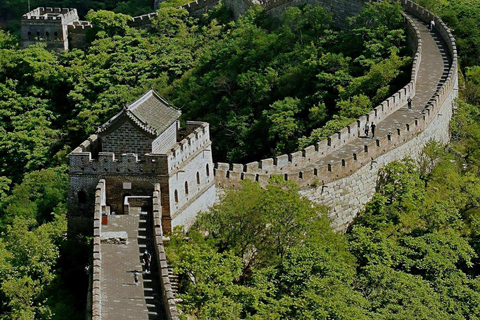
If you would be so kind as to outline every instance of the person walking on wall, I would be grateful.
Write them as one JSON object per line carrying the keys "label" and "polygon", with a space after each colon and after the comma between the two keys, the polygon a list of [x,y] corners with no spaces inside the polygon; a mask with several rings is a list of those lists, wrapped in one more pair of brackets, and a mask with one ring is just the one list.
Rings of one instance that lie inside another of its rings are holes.
{"label": "person walking on wall", "polygon": [[364,128],[365,137],[368,137],[369,135],[369,125],[367,121]]}
{"label": "person walking on wall", "polygon": [[435,26],[435,23],[432,19],[429,23],[428,30],[431,31],[432,31]]}
{"label": "person walking on wall", "polygon": [[372,122],[370,128],[371,126],[372,135],[372,139],[375,135],[375,133],[376,125],[373,123],[375,122]]}
{"label": "person walking on wall", "polygon": [[411,110],[412,108],[412,99],[410,96],[407,100],[408,106],[408,110]]}
{"label": "person walking on wall", "polygon": [[151,254],[146,250],[145,250],[142,256],[142,259],[145,266],[146,273],[150,273],[151,259]]}

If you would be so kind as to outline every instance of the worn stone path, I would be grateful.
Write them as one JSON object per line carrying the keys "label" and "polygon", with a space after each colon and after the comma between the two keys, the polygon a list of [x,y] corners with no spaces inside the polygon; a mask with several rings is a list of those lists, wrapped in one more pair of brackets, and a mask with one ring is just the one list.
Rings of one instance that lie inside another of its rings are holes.
{"label": "worn stone path", "polygon": [[[395,130],[403,125],[421,117],[421,112],[446,78],[448,74],[449,67],[451,63],[451,59],[447,53],[446,46],[436,32],[429,32],[427,24],[413,16],[407,14],[413,21],[420,31],[420,36],[422,40],[422,57],[416,83],[416,94],[412,100],[412,110],[408,110],[408,106],[405,105],[382,121],[376,124],[376,129],[375,138],[382,138],[387,136],[389,132],[395,132]],[[306,168],[311,168],[320,167],[352,156],[353,153],[360,153],[364,150],[364,145],[371,141],[371,136],[367,138],[362,134],[347,145],[343,146],[334,152],[326,156],[317,162]]]}
{"label": "worn stone path", "polygon": [[[146,247],[150,253],[154,254],[149,228],[152,224],[148,213],[140,211],[140,208],[131,208],[131,215],[108,215],[108,224],[102,227],[102,234],[113,232],[120,234],[125,231],[128,236],[128,244],[119,244],[101,243],[102,272],[101,276],[102,308],[102,320],[144,319],[165,319],[161,296],[159,291],[160,287],[157,266],[152,263],[151,274],[143,274],[144,269],[140,259]],[[139,285],[135,286],[133,270],[139,271]],[[152,255],[152,262],[157,261]]]}

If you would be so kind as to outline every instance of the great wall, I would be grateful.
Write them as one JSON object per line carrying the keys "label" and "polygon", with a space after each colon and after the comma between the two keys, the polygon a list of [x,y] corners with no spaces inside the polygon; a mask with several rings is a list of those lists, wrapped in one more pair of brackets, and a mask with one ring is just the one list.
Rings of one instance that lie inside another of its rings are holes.
{"label": "great wall", "polygon": [[[327,206],[333,227],[343,231],[374,195],[379,170],[388,163],[408,157],[418,159],[424,146],[432,139],[444,144],[449,142],[449,124],[454,108],[454,101],[458,94],[458,65],[456,45],[452,33],[440,18],[409,0],[399,0],[405,11],[404,17],[409,45],[413,60],[410,82],[367,114],[330,137],[300,151],[246,164],[216,163],[214,171],[214,180],[209,180],[209,166],[201,179],[207,190],[214,183],[218,190],[238,187],[242,180],[254,180],[264,186],[272,175],[278,175],[299,185],[301,194],[313,201]],[[154,249],[151,280],[152,286],[144,290],[145,301],[152,299],[155,303],[146,304],[145,311],[141,318],[179,319],[175,299],[176,284],[167,264],[163,242],[165,233],[171,230],[172,225],[162,212],[170,211],[169,203],[174,202],[172,193],[155,183],[153,190],[144,190],[152,202],[151,213],[139,212],[131,214],[130,232],[139,234],[130,248],[134,253],[146,246]],[[110,170],[128,175],[141,174],[157,166],[166,166],[169,170],[180,172],[174,159],[181,159],[180,163],[205,151],[209,143],[208,124],[193,123],[182,137],[189,136],[165,157],[153,159],[133,168],[129,163],[141,163],[135,154],[127,154],[116,158],[114,154],[100,153],[98,159],[92,159],[95,137],[79,149],[74,158],[73,170],[83,171],[102,172]],[[107,208],[107,181],[92,178],[90,184],[95,183],[95,202],[89,210],[93,211],[93,255],[90,300],[91,319],[114,319],[112,296],[119,287],[108,271],[116,261],[108,253],[111,247],[102,240],[102,234],[109,231],[111,227],[102,226],[102,214]],[[25,15],[22,24],[36,26],[43,14],[42,28],[62,20],[62,31],[41,29],[37,34],[47,36],[54,49],[66,49],[70,47],[82,47],[85,30],[92,28],[91,24],[78,20],[75,9],[63,9],[39,8],[37,12]],[[305,4],[323,4],[333,12],[336,24],[341,25],[346,18],[359,12],[366,1],[358,0],[271,0],[262,2],[265,8],[272,16],[281,16],[287,6]],[[219,2],[215,0],[199,0],[183,7],[193,15],[200,15]],[[258,0],[224,0],[225,4],[231,8],[237,18]],[[138,28],[148,28],[157,12],[133,18],[129,25]],[[376,122],[377,132],[375,139],[363,137],[360,133],[365,123]],[[34,32],[27,28],[21,31],[24,46],[35,43]],[[200,135],[194,130],[199,127],[205,140],[200,147],[188,148]],[[53,18],[48,13],[69,13],[65,18]],[[427,30],[427,22],[435,21],[435,32]],[[180,215],[186,204],[172,209]],[[407,106],[407,98],[412,98],[412,109]],[[192,222],[184,219],[177,224],[188,224]],[[57,32],[55,39],[51,39],[52,32]],[[139,235],[148,230],[146,237]],[[193,217],[189,212],[187,220]]]}
{"label": "great wall", "polygon": [[[390,162],[408,157],[417,159],[426,143],[432,139],[444,144],[449,142],[449,125],[458,88],[458,66],[455,41],[448,27],[436,16],[410,1],[400,1],[408,14],[404,15],[410,44],[414,55],[410,82],[400,90],[376,107],[369,113],[325,140],[319,142],[300,151],[246,164],[235,164],[217,163],[215,173],[217,186],[221,188],[230,188],[238,186],[240,181],[248,179],[265,185],[272,175],[282,175],[284,179],[298,184],[303,195],[315,202],[325,205],[330,208],[329,215],[335,228],[344,230],[357,214],[372,197],[375,189],[379,169]],[[376,122],[378,132],[375,139],[363,138],[360,133],[365,123]],[[429,32],[424,22],[435,21],[438,36]],[[407,100],[410,96],[413,100],[411,111],[407,106]]]}

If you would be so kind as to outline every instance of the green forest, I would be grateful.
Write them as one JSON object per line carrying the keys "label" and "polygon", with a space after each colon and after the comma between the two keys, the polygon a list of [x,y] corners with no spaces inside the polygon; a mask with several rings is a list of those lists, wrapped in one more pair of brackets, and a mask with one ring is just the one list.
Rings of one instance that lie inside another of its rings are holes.
{"label": "green forest", "polygon": [[[0,32],[0,293],[0,319],[83,319],[87,287],[88,237],[66,238],[66,198],[69,152],[111,116],[152,86],[183,111],[183,120],[205,120],[211,124],[215,161],[250,161],[300,149],[337,131],[410,81],[411,61],[407,50],[400,5],[387,1],[368,5],[360,15],[350,18],[348,29],[335,29],[331,15],[324,7],[291,7],[280,21],[270,17],[258,6],[236,21],[222,4],[198,21],[175,7],[188,1],[168,1],[162,5],[152,31],[136,30],[127,26],[128,17],[153,11],[151,1],[102,1],[52,0],[48,6],[74,7],[96,26],[88,36],[88,49],[53,53],[38,45],[20,51],[18,35],[21,15],[27,11],[27,4],[18,5],[18,1],[1,1],[0,20],[8,22],[6,30]],[[480,26],[480,3],[472,0],[417,1],[438,14],[453,29],[459,50],[461,70],[461,97],[451,126],[452,142],[448,147],[429,143],[419,163],[409,159],[384,167],[376,195],[345,234],[333,232],[325,215],[326,208],[316,207],[298,195],[296,185],[275,180],[264,190],[252,182],[239,191],[228,192],[223,201],[201,217],[186,239],[179,229],[171,237],[167,255],[180,279],[183,316],[190,319],[480,319],[480,207]],[[41,4],[31,0],[32,9]]]}

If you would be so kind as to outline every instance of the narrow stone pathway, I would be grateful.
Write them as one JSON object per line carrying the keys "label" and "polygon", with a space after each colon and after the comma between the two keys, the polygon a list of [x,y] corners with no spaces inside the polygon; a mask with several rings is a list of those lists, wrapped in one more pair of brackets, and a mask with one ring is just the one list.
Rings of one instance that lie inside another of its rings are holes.
{"label": "narrow stone pathway", "polygon": [[[126,238],[127,244],[101,243],[102,271],[101,275],[102,309],[102,319],[109,320],[136,319],[141,320],[165,319],[161,296],[159,291],[160,287],[157,264],[153,263],[156,259],[152,242],[151,225],[151,215],[146,212],[141,212],[140,208],[131,208],[131,215],[108,215],[108,224],[102,227],[102,236]],[[144,268],[141,262],[141,256],[146,248],[152,255],[151,274],[143,273]],[[135,285],[133,270],[139,271],[139,286]]]}
{"label": "narrow stone pathway", "polygon": [[[380,139],[386,137],[389,132],[395,132],[396,129],[422,116],[421,112],[447,77],[451,59],[447,53],[446,46],[436,32],[430,32],[426,24],[412,15],[409,15],[420,31],[420,35],[422,40],[422,57],[419,72],[417,77],[416,94],[412,100],[412,110],[408,110],[408,106],[405,105],[394,113],[382,121],[376,124],[376,130],[375,139]],[[337,162],[352,156],[353,153],[360,153],[364,150],[364,145],[369,143],[373,139],[360,136],[348,144],[342,147],[306,168],[309,169],[324,166],[330,163]]]}

